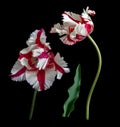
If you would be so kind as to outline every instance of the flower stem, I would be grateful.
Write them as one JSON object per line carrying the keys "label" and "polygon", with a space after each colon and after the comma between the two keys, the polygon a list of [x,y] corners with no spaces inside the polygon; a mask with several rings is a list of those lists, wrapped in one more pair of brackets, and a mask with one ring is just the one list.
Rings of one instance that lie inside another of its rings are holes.
{"label": "flower stem", "polygon": [[37,92],[37,90],[34,90],[34,94],[33,95],[31,107],[29,116],[29,120],[33,119],[32,118],[35,105],[36,98]]}
{"label": "flower stem", "polygon": [[88,35],[89,40],[91,41],[96,50],[98,57],[98,68],[93,82],[88,95],[86,106],[86,120],[89,120],[89,111],[91,98],[96,84],[99,77],[102,65],[102,59],[100,51],[97,45],[90,35]]}

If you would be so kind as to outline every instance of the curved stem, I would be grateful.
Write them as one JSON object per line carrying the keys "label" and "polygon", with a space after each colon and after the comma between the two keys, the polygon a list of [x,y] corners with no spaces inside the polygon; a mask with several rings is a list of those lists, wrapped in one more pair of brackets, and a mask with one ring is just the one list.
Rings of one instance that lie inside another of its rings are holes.
{"label": "curved stem", "polygon": [[35,105],[36,98],[37,92],[37,90],[34,90],[34,94],[33,95],[31,107],[29,116],[29,120],[33,119],[32,118]]}
{"label": "curved stem", "polygon": [[96,74],[93,82],[90,90],[88,96],[86,106],[86,120],[89,120],[89,111],[91,98],[96,84],[100,74],[102,63],[102,59],[100,51],[97,45],[90,35],[88,35],[89,40],[91,41],[96,50],[98,57],[98,66],[97,73]]}

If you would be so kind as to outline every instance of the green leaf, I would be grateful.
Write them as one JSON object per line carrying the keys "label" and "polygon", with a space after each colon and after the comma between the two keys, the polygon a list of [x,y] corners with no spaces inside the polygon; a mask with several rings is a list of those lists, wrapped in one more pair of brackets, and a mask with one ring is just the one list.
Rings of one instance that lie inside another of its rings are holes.
{"label": "green leaf", "polygon": [[77,67],[74,79],[74,83],[73,84],[68,90],[69,97],[68,98],[65,102],[63,107],[64,109],[63,117],[69,117],[71,113],[74,109],[75,107],[75,103],[79,96],[81,83],[81,70],[80,63]]}

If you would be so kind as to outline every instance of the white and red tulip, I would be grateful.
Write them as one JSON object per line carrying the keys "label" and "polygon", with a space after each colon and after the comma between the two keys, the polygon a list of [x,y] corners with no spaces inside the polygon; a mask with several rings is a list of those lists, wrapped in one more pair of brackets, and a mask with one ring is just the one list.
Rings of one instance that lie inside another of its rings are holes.
{"label": "white and red tulip", "polygon": [[68,73],[70,71],[68,67],[67,69],[67,64],[64,60],[62,56],[61,58],[59,53],[58,53],[54,56],[53,52],[49,51],[51,50],[51,46],[50,48],[49,43],[46,43],[46,39],[45,32],[42,28],[41,30],[35,30],[30,36],[26,43],[27,43],[28,47],[21,50],[17,61],[15,63],[11,71],[11,75],[12,80],[17,81],[21,81],[25,80],[31,85],[38,91],[46,90],[51,87],[54,81],[56,76],[57,76],[57,79],[61,79],[61,78],[64,73]]}
{"label": "white and red tulip", "polygon": [[87,7],[85,11],[83,8],[83,13],[81,15],[73,13],[74,12],[69,12],[65,11],[62,15],[63,17],[62,22],[63,20],[63,24],[61,25],[58,23],[53,26],[55,27],[52,27],[50,33],[57,33],[61,36],[60,39],[64,44],[71,45],[75,44],[80,41],[81,41],[87,37],[87,35],[91,34],[93,32],[94,26],[94,25],[90,16],[89,15],[93,16],[95,15],[95,11],[89,9],[89,7]]}

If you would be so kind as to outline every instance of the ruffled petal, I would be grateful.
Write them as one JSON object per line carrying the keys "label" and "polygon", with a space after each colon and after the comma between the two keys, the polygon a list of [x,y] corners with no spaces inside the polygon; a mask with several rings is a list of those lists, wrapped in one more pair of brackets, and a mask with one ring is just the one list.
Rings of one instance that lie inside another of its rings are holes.
{"label": "ruffled petal", "polygon": [[30,37],[26,42],[27,45],[30,46],[36,43],[35,42],[35,41],[37,37],[38,30],[36,30],[30,34]]}
{"label": "ruffled petal", "polygon": [[40,91],[40,87],[39,82],[37,79],[37,75],[38,71],[37,70],[35,71],[26,71],[26,79],[29,84],[38,91]]}
{"label": "ruffled petal", "polygon": [[[83,36],[87,36],[87,31],[84,24],[80,24],[76,25],[75,30],[74,28],[73,32],[71,32],[71,35],[76,38],[76,34],[78,34]],[[81,41],[80,39],[79,41]]]}
{"label": "ruffled petal", "polygon": [[92,21],[90,16],[88,15],[92,15],[92,17],[95,13],[95,11],[89,9],[89,7],[87,7],[85,11],[83,8],[83,13],[81,15],[73,13],[74,12],[69,12],[65,11],[62,15],[63,17],[62,22],[63,20],[63,25],[61,25],[58,23],[53,26],[55,27],[52,27],[50,33],[58,33],[60,37],[60,39],[64,44],[71,45],[76,44],[76,43],[81,41],[87,37],[87,35],[91,34],[93,32],[94,26],[93,22]]}
{"label": "ruffled petal", "polygon": [[48,56],[49,57],[47,53],[48,52],[46,52],[41,48],[37,49],[36,48],[33,52],[33,56],[36,57],[37,57],[36,69],[37,67],[39,70],[43,69],[44,70],[48,62],[48,58],[49,60]]}
{"label": "ruffled petal", "polygon": [[25,74],[26,68],[23,66],[21,64],[19,60],[17,60],[14,65],[12,69],[11,70],[11,75],[10,76],[12,80],[17,81],[23,81],[27,78],[25,78]]}
{"label": "ruffled petal", "polygon": [[74,24],[74,26],[78,24],[78,23],[82,21],[82,20],[79,14],[76,14],[72,12],[68,12],[66,11],[61,15],[63,16],[63,20],[61,20],[65,23],[67,23],[71,26],[72,25],[73,26]]}
{"label": "ruffled petal", "polygon": [[43,69],[43,71],[46,67],[49,59],[47,58],[41,58],[40,60],[39,58],[36,66],[39,70]]}
{"label": "ruffled petal", "polygon": [[57,64],[62,67],[67,67],[67,63],[64,61],[64,57],[60,57],[60,53],[57,53],[54,59]]}
{"label": "ruffled petal", "polygon": [[37,48],[33,50],[32,51],[32,55],[33,57],[37,57],[43,53],[44,51],[44,49],[42,48]]}
{"label": "ruffled petal", "polygon": [[49,43],[46,42],[46,38],[48,37],[46,37],[44,29],[39,29],[41,30],[36,30],[30,34],[30,38],[26,41],[27,45],[30,46],[36,44],[40,46],[42,48],[46,48],[44,49],[50,50],[51,48],[49,44]]}
{"label": "ruffled petal", "polygon": [[49,68],[51,69],[47,68],[45,72],[45,90],[49,89],[53,84],[53,83],[55,80],[56,73],[55,68]]}
{"label": "ruffled petal", "polygon": [[97,13],[93,10],[90,10],[89,7],[90,6],[87,6],[86,10],[86,14],[87,13],[92,16],[93,16]]}
{"label": "ruffled petal", "polygon": [[26,74],[26,79],[29,84],[33,86],[32,87],[38,91],[46,90],[50,88],[55,80],[56,72],[54,68],[48,69],[50,68],[46,69],[44,72],[44,70],[40,71],[36,70],[38,71],[27,71]]}
{"label": "ruffled petal", "polygon": [[37,45],[30,45],[29,47],[25,48],[20,51],[20,54],[26,54],[33,50],[37,48]]}
{"label": "ruffled petal", "polygon": [[70,71],[71,70],[67,67],[67,63],[65,62],[63,57],[62,56],[61,58],[59,53],[57,53],[54,59],[55,60],[55,64],[57,73],[57,79],[61,79],[62,75],[65,73],[69,73]]}
{"label": "ruffled petal", "polygon": [[30,66],[29,59],[28,59],[24,57],[25,58],[20,59],[19,61],[21,62],[22,66],[24,66],[29,70],[33,68]]}
{"label": "ruffled petal", "polygon": [[[23,49],[23,50],[20,51],[19,61],[20,61],[23,66],[24,66],[29,70],[35,68],[35,64],[37,61],[36,60],[38,59],[33,56],[34,55],[38,54],[34,52],[34,51],[38,52],[36,50],[39,48],[35,45],[32,45],[28,47]],[[33,55],[33,53],[34,53],[34,54]]]}
{"label": "ruffled petal", "polygon": [[46,38],[48,37],[46,37],[44,29],[40,29],[37,33],[35,43],[36,44],[41,48],[43,48],[48,51],[49,50],[52,48],[48,45],[50,44],[46,42]]}
{"label": "ruffled petal", "polygon": [[83,8],[83,13],[81,14],[82,18],[86,21],[92,21],[90,16],[88,15],[94,16],[95,15],[95,11],[89,9],[89,7],[87,7],[85,11]]}
{"label": "ruffled petal", "polygon": [[46,37],[44,29],[39,30],[41,31],[40,40],[41,43],[45,44],[46,42],[46,38],[48,37]]}
{"label": "ruffled petal", "polygon": [[63,25],[65,26],[59,24],[58,22],[57,24],[53,25],[55,26],[51,28],[50,33],[58,33],[61,37],[61,35],[68,34],[68,26]]}
{"label": "ruffled petal", "polygon": [[76,43],[76,40],[74,40],[70,39],[70,36],[69,35],[65,35],[65,36],[60,37],[60,39],[63,43],[68,45],[72,45]]}

